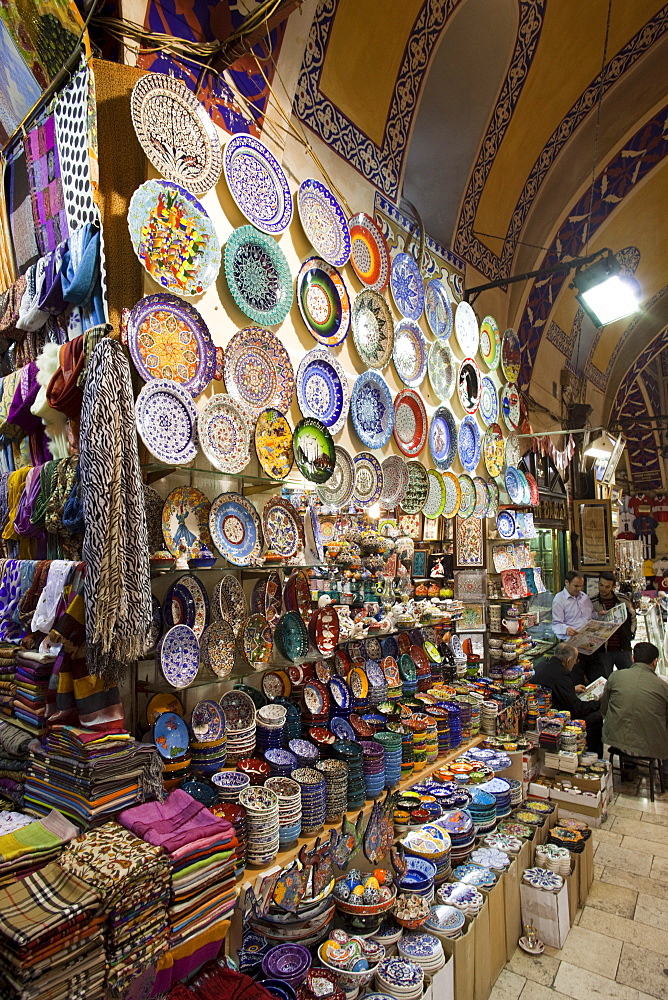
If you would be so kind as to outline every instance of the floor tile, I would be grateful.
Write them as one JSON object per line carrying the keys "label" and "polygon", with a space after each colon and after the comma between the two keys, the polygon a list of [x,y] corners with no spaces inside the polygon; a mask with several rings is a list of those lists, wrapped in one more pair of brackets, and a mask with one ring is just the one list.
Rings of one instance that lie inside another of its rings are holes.
{"label": "floor tile", "polygon": [[591,972],[562,961],[554,983],[556,990],[576,1000],[592,1000],[597,997],[603,1000],[638,1000],[638,993],[637,989]]}
{"label": "floor tile", "polygon": [[[643,811],[641,815],[641,822],[645,824],[660,825],[664,825],[668,822],[668,818],[665,813],[661,812],[655,813]],[[629,812],[635,812],[632,810],[626,810]]]}
{"label": "floor tile", "polygon": [[[634,920],[668,932],[668,901],[657,900],[653,897],[649,896],[643,894],[639,899],[634,916]],[[661,910],[661,903],[665,908]],[[642,897],[643,902],[639,902]]]}
{"label": "floor tile", "polygon": [[655,857],[650,872],[651,877],[657,879],[661,882],[668,883],[668,859],[661,857]]}
{"label": "floor tile", "polygon": [[634,850],[630,850],[620,847],[599,842],[595,855],[597,863],[624,869],[630,873],[649,877],[652,865],[652,856],[647,854],[639,854]]}
{"label": "floor tile", "polygon": [[623,808],[653,814],[668,814],[668,802],[663,798],[656,798],[654,803],[651,803],[649,796],[634,796],[622,795],[617,797],[613,806],[610,807],[610,811],[616,812],[618,808]]}
{"label": "floor tile", "polygon": [[594,879],[585,904],[591,908],[613,913],[628,919],[633,919],[638,893],[633,889]]}
{"label": "floor tile", "polygon": [[516,974],[504,968],[501,972],[494,985],[490,996],[490,1000],[518,1000],[527,980],[522,976]]}
{"label": "floor tile", "polygon": [[[642,812],[642,808],[634,808],[626,804],[626,799],[624,805],[617,804],[613,804],[608,807],[608,816],[632,819],[637,819],[639,813],[644,815]],[[614,822],[611,828],[614,830],[616,825]]]}
{"label": "floor tile", "polygon": [[582,926],[572,926],[565,943],[558,955],[561,960],[579,968],[610,979],[615,978],[622,947],[622,941]]}
{"label": "floor tile", "polygon": [[634,875],[613,866],[606,866],[601,877],[603,882],[628,888],[645,893],[654,897],[668,900],[668,884],[645,877]]}
{"label": "floor tile", "polygon": [[646,814],[641,813],[641,820],[618,817],[614,817],[614,824],[611,832],[629,837],[637,838],[655,843],[660,843],[668,845],[668,818],[662,816],[658,818],[658,822],[647,822],[642,819]]}
{"label": "floor tile", "polygon": [[624,943],[618,969],[617,978],[618,983],[634,987],[644,993],[662,1000],[668,1000],[668,977],[665,973],[667,962],[665,954],[662,956],[630,943]]}
{"label": "floor tile", "polygon": [[605,866],[604,866],[595,862],[593,867],[594,873],[594,880],[601,880]]}
{"label": "floor tile", "polygon": [[519,1000],[566,1000],[565,995],[560,993],[553,989],[530,980],[528,979]]}
{"label": "floor tile", "polygon": [[655,927],[648,931],[648,926],[635,920],[631,920],[614,914],[585,906],[580,923],[580,927],[594,930],[601,934],[616,938],[620,941],[634,944],[668,956],[668,932]]}
{"label": "floor tile", "polygon": [[647,839],[641,838],[637,836],[624,836],[621,846],[630,850],[646,854],[651,854],[668,860],[668,843],[662,843]]}
{"label": "floor tile", "polygon": [[[592,835],[595,842],[600,842],[613,844],[617,846],[621,845],[624,833],[613,830],[612,831],[599,828],[593,830]],[[637,824],[634,832],[637,833]]]}
{"label": "floor tile", "polygon": [[532,956],[525,953],[518,947],[506,967],[510,971],[545,986],[551,986],[553,982],[559,967],[559,960],[546,953],[539,956]]}

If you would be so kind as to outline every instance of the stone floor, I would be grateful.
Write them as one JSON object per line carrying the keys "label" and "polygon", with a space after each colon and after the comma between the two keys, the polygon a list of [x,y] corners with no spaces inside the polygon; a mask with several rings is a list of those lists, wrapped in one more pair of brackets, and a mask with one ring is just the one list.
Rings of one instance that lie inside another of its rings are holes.
{"label": "stone floor", "polygon": [[609,1000],[668,1000],[668,792],[656,795],[654,804],[650,802],[646,779],[640,778],[622,784],[615,775],[615,795],[602,828],[593,831],[595,876],[585,908],[579,909],[563,948],[559,950],[546,947],[543,956],[532,957],[518,949],[497,980],[490,1000],[590,1000],[594,998]]}

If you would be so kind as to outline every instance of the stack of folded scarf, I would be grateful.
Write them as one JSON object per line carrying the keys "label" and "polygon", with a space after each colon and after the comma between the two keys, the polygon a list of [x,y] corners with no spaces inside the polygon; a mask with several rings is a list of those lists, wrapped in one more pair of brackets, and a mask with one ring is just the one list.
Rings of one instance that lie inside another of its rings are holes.
{"label": "stack of folded scarf", "polygon": [[0,646],[0,713],[5,716],[11,716],[13,713],[13,706],[15,690],[15,676],[16,666],[15,659],[16,647],[12,645]]}
{"label": "stack of folded scarf", "polygon": [[21,880],[0,889],[0,996],[28,1000],[72,1000],[77,997],[97,998],[103,995],[105,964],[103,929],[105,916],[98,896],[85,882],[69,874],[56,864],[52,863]]}
{"label": "stack of folded scarf", "polygon": [[0,797],[10,801],[13,805],[23,809],[23,796],[25,775],[29,754],[28,747],[33,737],[23,729],[13,724],[9,721],[0,720]]}
{"label": "stack of folded scarf", "polygon": [[154,963],[157,956],[167,948],[169,932],[167,908],[171,889],[171,869],[166,855],[160,847],[153,846],[112,821],[88,832],[70,843],[59,860],[60,866],[71,875],[76,875],[100,895],[107,915],[105,934],[107,972],[106,988],[122,994],[133,979]]}
{"label": "stack of folded scarf", "polygon": [[15,716],[33,735],[41,735],[45,727],[45,720],[47,693],[55,656],[34,651],[23,650],[16,653],[15,691],[13,703]]}
{"label": "stack of folded scarf", "polygon": [[210,931],[234,909],[236,898],[234,853],[237,843],[234,828],[228,821],[218,818],[180,789],[176,789],[161,803],[150,803],[124,811],[117,819],[122,825],[150,843],[164,848],[170,860],[172,875],[172,895],[169,909],[170,931],[170,949],[178,947],[204,930]]}
{"label": "stack of folded scarf", "polygon": [[[79,834],[79,830],[55,809],[41,820],[37,820],[33,817],[15,813],[0,813],[0,885],[4,885],[38,870],[59,857],[65,845]],[[5,816],[17,817],[24,816],[25,823],[15,819],[5,828],[3,821]]]}
{"label": "stack of folded scarf", "polygon": [[138,743],[127,733],[100,733],[69,726],[55,726],[40,744],[32,743],[24,790],[25,807],[43,815],[54,806],[83,828],[98,824],[131,805],[163,797],[161,760],[154,746]]}

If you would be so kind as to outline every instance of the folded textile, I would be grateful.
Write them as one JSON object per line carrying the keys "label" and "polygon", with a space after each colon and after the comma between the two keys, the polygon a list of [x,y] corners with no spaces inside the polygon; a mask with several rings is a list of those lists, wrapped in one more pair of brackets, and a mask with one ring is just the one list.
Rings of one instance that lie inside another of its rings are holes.
{"label": "folded textile", "polygon": [[180,789],[174,789],[163,802],[148,802],[140,806],[125,811],[119,815],[118,822],[150,843],[163,847],[170,852],[175,851],[197,839],[218,835],[229,837],[234,836],[234,827],[227,821],[212,815],[207,808]]}

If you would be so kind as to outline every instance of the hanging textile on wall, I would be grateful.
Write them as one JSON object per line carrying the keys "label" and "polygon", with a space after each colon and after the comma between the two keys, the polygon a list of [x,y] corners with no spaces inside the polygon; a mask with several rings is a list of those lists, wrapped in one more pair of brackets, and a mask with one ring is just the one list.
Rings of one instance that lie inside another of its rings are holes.
{"label": "hanging textile on wall", "polygon": [[24,140],[24,148],[31,191],[32,209],[38,247],[41,254],[45,254],[67,238],[69,233],[62,186],[60,161],[56,141],[56,126],[54,116],[49,116],[45,122],[28,132]]}
{"label": "hanging textile on wall", "polygon": [[60,93],[55,110],[55,118],[65,204],[69,229],[71,233],[89,223],[99,222],[98,209],[94,201],[89,162],[88,113],[89,71],[84,59],[82,65],[70,82]]}

